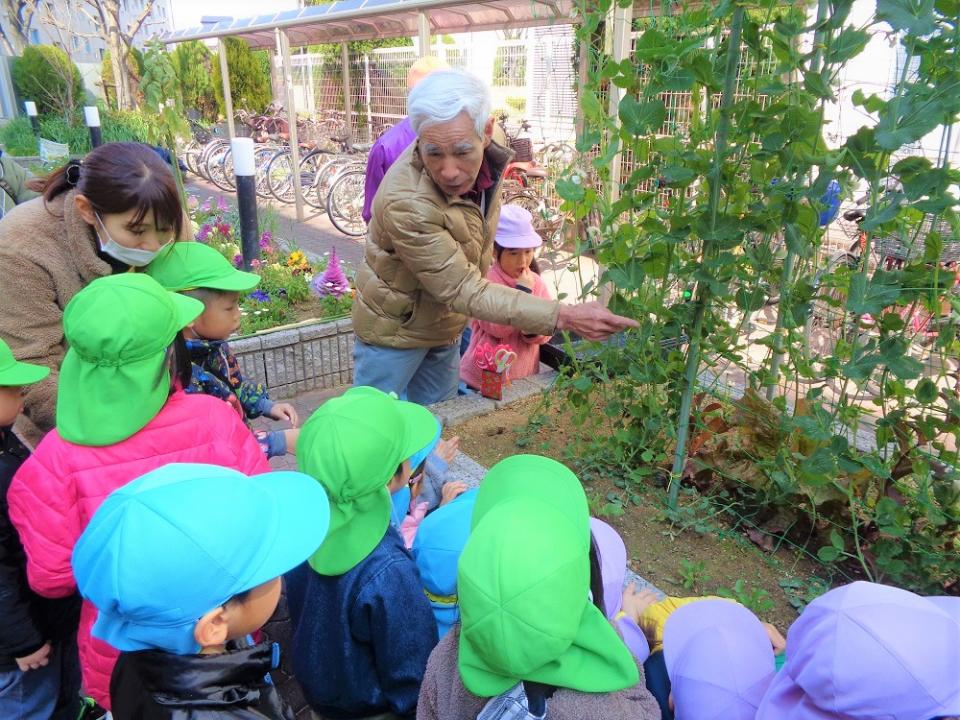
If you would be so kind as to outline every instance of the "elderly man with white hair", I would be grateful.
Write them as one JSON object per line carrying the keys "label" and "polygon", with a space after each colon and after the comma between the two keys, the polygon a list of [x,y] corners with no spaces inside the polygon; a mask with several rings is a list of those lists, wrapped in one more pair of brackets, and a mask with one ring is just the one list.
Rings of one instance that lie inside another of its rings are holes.
{"label": "elderly man with white hair", "polygon": [[492,140],[494,123],[489,90],[480,79],[463,71],[436,71],[425,78],[408,94],[407,113],[418,139],[396,160],[385,176],[374,199],[364,258],[356,277],[357,296],[353,306],[353,322],[356,335],[354,383],[403,394],[411,401],[428,405],[455,396],[459,379],[459,337],[470,317],[513,326],[528,334],[550,335],[559,330],[570,330],[590,339],[602,339],[615,332],[637,325],[634,321],[614,314],[595,301],[572,306],[541,298],[483,279],[492,261],[493,241],[500,213],[499,181],[513,153]]}

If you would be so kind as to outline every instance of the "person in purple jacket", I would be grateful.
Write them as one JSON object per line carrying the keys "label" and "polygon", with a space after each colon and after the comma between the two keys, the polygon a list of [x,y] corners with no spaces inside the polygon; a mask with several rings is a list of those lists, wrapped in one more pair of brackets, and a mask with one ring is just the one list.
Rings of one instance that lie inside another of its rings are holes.
{"label": "person in purple jacket", "polygon": [[[364,204],[362,214],[364,221],[369,223],[372,215],[371,210],[373,201],[379,186],[388,169],[406,148],[417,138],[408,117],[404,119],[386,132],[374,143],[369,154],[366,168]],[[436,70],[449,69],[447,63],[432,56],[424,56],[414,62],[407,74],[407,90],[411,90],[425,77]]]}

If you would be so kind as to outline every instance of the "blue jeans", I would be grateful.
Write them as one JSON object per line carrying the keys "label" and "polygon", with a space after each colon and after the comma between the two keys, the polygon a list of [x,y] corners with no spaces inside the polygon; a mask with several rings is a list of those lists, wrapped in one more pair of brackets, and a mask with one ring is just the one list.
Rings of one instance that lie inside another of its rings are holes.
{"label": "blue jeans", "polygon": [[19,669],[0,671],[0,716],[5,720],[33,720],[39,718],[50,718],[54,720],[75,720],[80,710],[80,670],[75,638],[63,643],[53,645],[47,666],[21,673]]}
{"label": "blue jeans", "polygon": [[459,382],[460,357],[458,344],[429,348],[400,349],[366,344],[358,339],[355,343],[354,356],[354,385],[372,386],[384,392],[393,392],[411,402],[427,405],[449,399],[456,395]]}

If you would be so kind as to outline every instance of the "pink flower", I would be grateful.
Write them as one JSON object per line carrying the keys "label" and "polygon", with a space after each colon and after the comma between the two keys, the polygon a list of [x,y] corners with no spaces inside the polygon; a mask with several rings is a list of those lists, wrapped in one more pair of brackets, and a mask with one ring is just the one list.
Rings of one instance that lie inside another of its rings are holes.
{"label": "pink flower", "polygon": [[207,223],[204,223],[199,230],[196,236],[196,240],[200,242],[207,242],[209,236],[213,229],[211,225]]}
{"label": "pink flower", "polygon": [[261,268],[263,264],[262,261],[258,260],[259,259],[255,259],[251,261],[251,268],[253,269],[257,269]]}
{"label": "pink flower", "polygon": [[334,247],[329,262],[323,273],[315,277],[311,285],[313,290],[317,295],[322,297],[330,295],[339,298],[346,294],[350,289],[349,281],[343,271]]}
{"label": "pink flower", "polygon": [[229,208],[229,206],[225,198],[222,196],[217,199],[217,207],[218,211],[222,212],[226,212]]}
{"label": "pink flower", "polygon": [[207,213],[211,211],[212,196],[208,197],[200,207],[200,210],[205,213]]}
{"label": "pink flower", "polygon": [[199,205],[199,199],[194,195],[189,195],[187,199],[187,205],[188,209],[193,210],[197,209]]}

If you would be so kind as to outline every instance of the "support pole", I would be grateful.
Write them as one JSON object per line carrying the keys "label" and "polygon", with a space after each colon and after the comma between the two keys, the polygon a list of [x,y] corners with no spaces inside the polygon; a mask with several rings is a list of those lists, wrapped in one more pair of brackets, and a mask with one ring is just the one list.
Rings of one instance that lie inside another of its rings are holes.
{"label": "support pole", "polygon": [[90,135],[92,148],[100,147],[103,143],[101,129],[101,123],[98,108],[95,106],[84,106],[85,123],[88,128]]}
{"label": "support pole", "polygon": [[[630,56],[632,20],[632,5],[624,8],[615,5],[608,18],[612,31],[612,62],[619,63]],[[622,171],[622,153],[617,153],[612,160],[610,168],[609,192],[608,196],[611,203],[619,199]],[[609,101],[608,112],[619,133],[619,118],[618,114],[619,104],[624,95],[624,89],[618,87],[611,83],[609,90]]]}
{"label": "support pole", "polygon": [[342,71],[342,81],[344,94],[345,126],[346,137],[345,141],[348,147],[353,144],[352,110],[351,95],[352,85],[351,80],[349,50],[348,46],[346,42],[341,42]]}
{"label": "support pole", "polygon": [[[582,38],[580,42],[579,51],[579,61],[578,74],[579,88],[583,89],[588,86],[590,65],[592,55],[591,52],[592,47],[591,38]],[[578,101],[575,122],[575,130],[577,138],[581,137],[584,131],[584,116],[582,106]]]}
{"label": "support pole", "polygon": [[31,126],[36,137],[40,139],[41,133],[38,117],[38,112],[36,104],[34,101],[25,101],[24,106],[26,113],[30,120]]}
{"label": "support pole", "polygon": [[239,212],[242,256],[244,269],[250,271],[252,262],[259,257],[256,183],[256,171],[254,153],[254,143],[252,138],[239,137],[231,139],[231,146]]}
{"label": "support pole", "polygon": [[376,139],[374,133],[372,115],[372,86],[370,78],[370,72],[369,53],[364,53],[364,74],[366,101],[365,103],[368,132],[368,142],[372,142]]}
{"label": "support pole", "polygon": [[297,221],[304,221],[304,205],[300,169],[300,161],[295,100],[292,78],[289,41],[285,31],[275,28],[275,38],[282,60],[282,73],[286,96],[289,133],[289,143],[295,199],[295,208]]}
{"label": "support pole", "polygon": [[235,137],[234,115],[226,51],[225,38],[218,39],[218,47],[220,66],[221,70],[225,112],[227,121],[228,133],[230,139]]}
{"label": "support pole", "polygon": [[418,32],[419,56],[424,57],[430,54],[430,49],[431,45],[429,15],[425,12],[421,10],[418,14]]}

